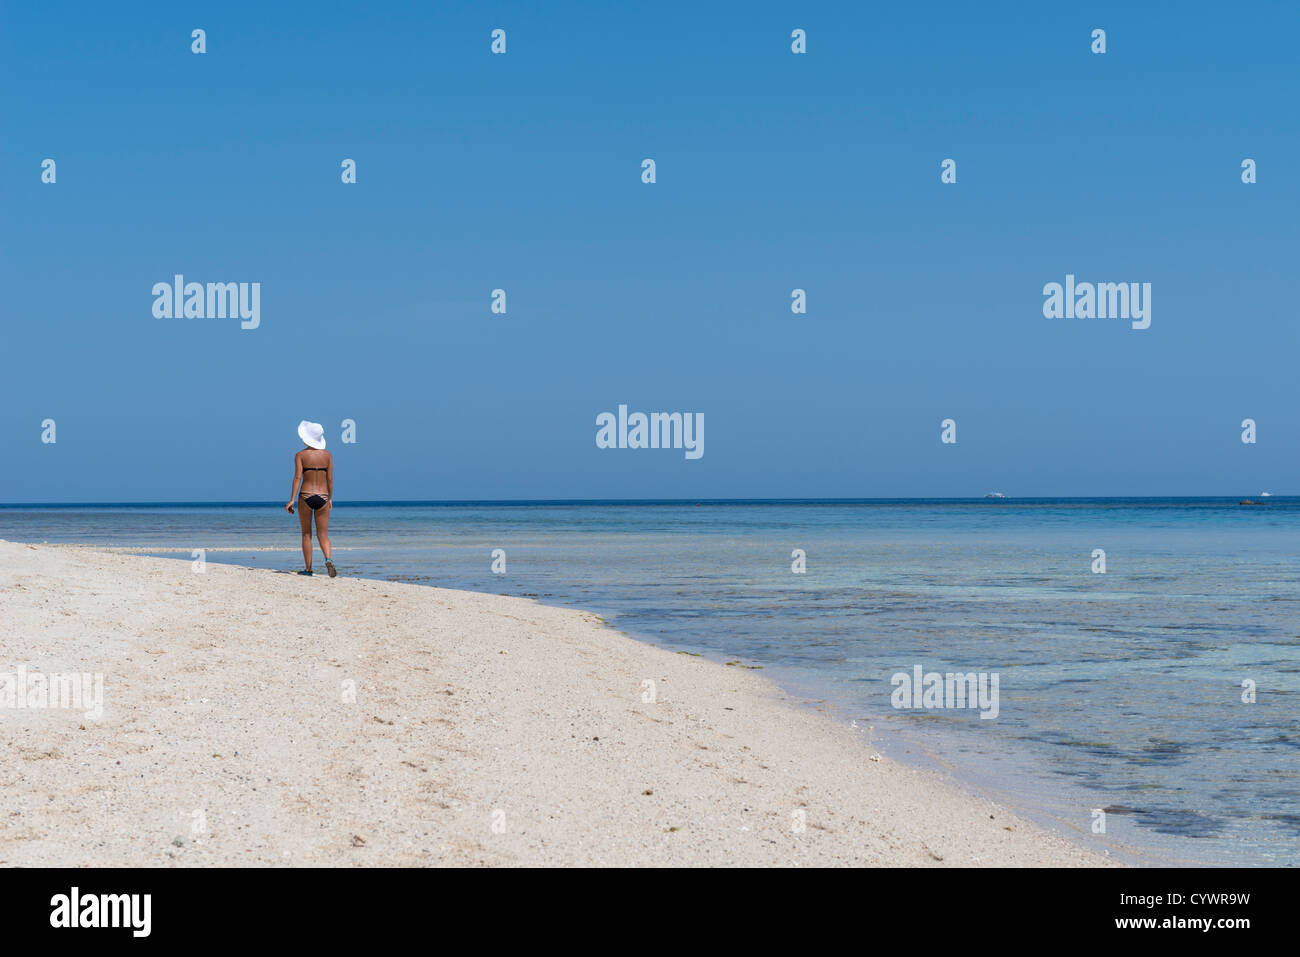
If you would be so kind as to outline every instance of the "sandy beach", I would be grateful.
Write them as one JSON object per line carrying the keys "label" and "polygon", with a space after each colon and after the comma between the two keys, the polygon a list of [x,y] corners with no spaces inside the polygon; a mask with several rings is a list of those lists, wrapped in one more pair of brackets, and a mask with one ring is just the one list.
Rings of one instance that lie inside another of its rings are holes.
{"label": "sandy beach", "polygon": [[589,614],[514,598],[387,582],[307,577],[209,563],[197,574],[190,562],[116,554],[79,547],[0,542],[0,673],[86,673],[103,675],[103,713],[98,720],[72,708],[0,708],[7,776],[0,802],[0,865],[107,866],[701,865],[1094,866],[1112,863],[930,773],[880,758],[862,733],[796,704],[761,674],[633,641]]}

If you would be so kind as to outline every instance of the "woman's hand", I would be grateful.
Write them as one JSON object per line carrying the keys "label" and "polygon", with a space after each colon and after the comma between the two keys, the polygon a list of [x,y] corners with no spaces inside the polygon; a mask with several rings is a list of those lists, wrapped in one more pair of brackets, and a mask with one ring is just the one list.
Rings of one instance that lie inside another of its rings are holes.
{"label": "woman's hand", "polygon": [[290,514],[294,514],[294,503],[291,501],[285,504],[285,510]]}

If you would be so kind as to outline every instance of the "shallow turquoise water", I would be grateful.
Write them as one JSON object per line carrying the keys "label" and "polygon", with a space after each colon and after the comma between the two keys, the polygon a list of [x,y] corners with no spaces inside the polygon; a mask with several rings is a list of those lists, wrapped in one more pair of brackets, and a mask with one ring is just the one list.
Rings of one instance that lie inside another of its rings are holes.
{"label": "shallow turquoise water", "polygon": [[[981,500],[966,502],[338,505],[330,525],[342,573],[520,595],[591,609],[628,633],[665,646],[759,667],[799,696],[823,701],[845,719],[898,731],[885,750],[936,753],[960,776],[1085,835],[1095,808],[1109,808],[1108,835],[1125,844],[1180,860],[1265,864],[1300,863],[1300,620],[1296,553],[1300,500],[1273,498],[1262,508],[1241,507],[1234,500]],[[133,546],[188,559],[191,548],[209,548],[208,560],[297,570],[297,519],[269,506],[0,507],[0,538]],[[996,720],[981,720],[976,710],[903,711],[891,707],[891,676],[919,664],[927,671],[998,673],[1000,711]],[[492,551],[506,550],[506,574],[492,574]],[[1106,550],[1106,574],[1092,573],[1094,548]],[[806,552],[806,574],[790,570],[795,548]],[[1258,686],[1254,704],[1241,701],[1247,678]]]}

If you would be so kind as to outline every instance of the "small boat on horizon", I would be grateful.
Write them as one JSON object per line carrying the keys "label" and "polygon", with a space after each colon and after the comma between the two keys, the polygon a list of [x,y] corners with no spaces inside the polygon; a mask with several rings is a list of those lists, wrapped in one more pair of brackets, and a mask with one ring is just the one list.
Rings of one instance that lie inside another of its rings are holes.
{"label": "small boat on horizon", "polygon": [[999,492],[989,492],[991,493],[986,493],[985,498],[992,499],[1002,499],[1006,497],[1003,493]]}

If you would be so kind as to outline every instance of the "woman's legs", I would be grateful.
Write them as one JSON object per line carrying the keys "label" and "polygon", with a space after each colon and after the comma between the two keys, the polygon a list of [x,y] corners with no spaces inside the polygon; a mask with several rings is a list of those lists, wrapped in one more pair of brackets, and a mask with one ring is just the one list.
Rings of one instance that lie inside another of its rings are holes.
{"label": "woman's legs", "polygon": [[306,570],[312,570],[312,553],[313,549],[311,535],[311,511],[300,498],[297,504],[297,508],[302,536],[302,548]]}
{"label": "woman's legs", "polygon": [[321,546],[323,554],[327,562],[331,560],[331,545],[328,533],[329,512],[332,506],[328,504],[314,512],[316,525],[316,534]]}

